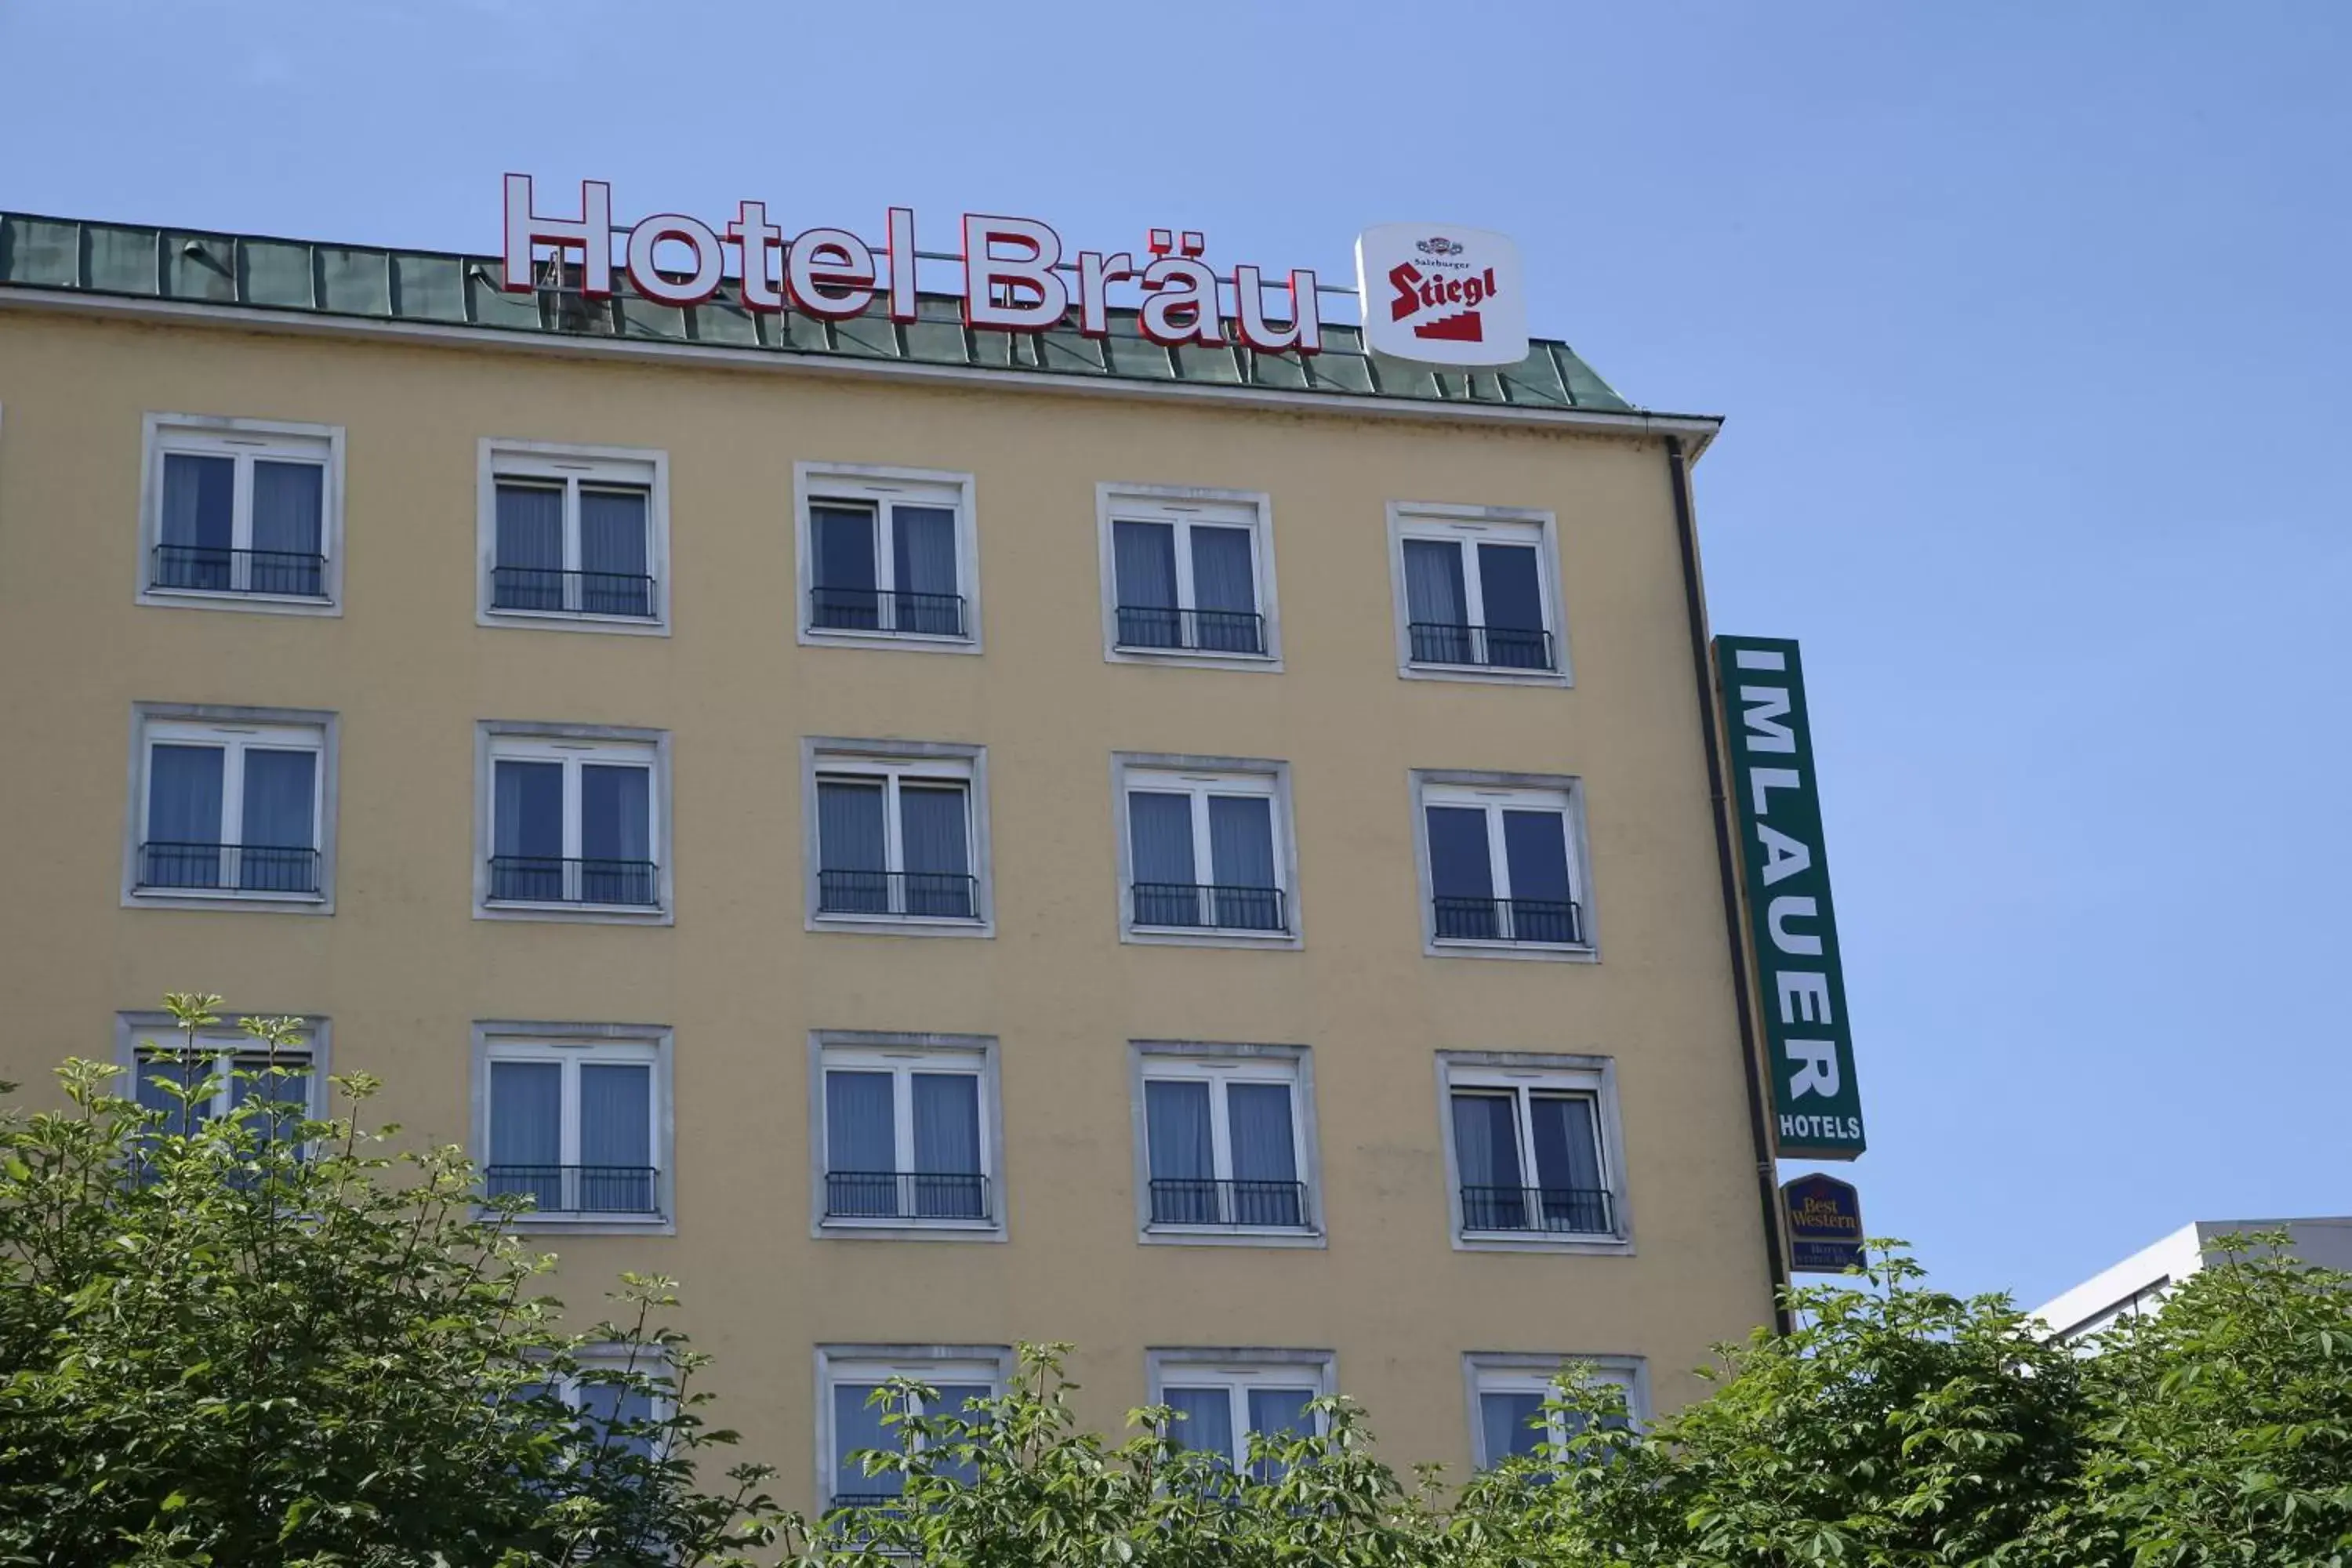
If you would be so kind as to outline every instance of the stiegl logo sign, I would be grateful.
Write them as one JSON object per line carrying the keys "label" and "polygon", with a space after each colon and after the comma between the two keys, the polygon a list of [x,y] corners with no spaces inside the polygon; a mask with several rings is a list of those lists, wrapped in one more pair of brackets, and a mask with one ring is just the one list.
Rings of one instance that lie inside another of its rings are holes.
{"label": "stiegl logo sign", "polygon": [[1757,964],[1778,1140],[1781,1154],[1836,1160],[1856,1158],[1865,1148],[1798,647],[1787,639],[1717,637],[1717,674],[1723,694],[1742,848],[1740,869]]}
{"label": "stiegl logo sign", "polygon": [[1529,349],[1518,255],[1515,243],[1503,235],[1458,226],[1400,223],[1377,226],[1362,232],[1357,243],[1358,278],[1367,345],[1382,353],[1414,361],[1460,366],[1511,364],[1525,359]]}
{"label": "stiegl logo sign", "polygon": [[[1110,337],[1111,291],[1134,303],[1138,331],[1155,344],[1219,348],[1235,342],[1257,352],[1313,356],[1323,350],[1318,274],[1301,268],[1271,283],[1255,265],[1212,268],[1202,232],[1152,228],[1142,255],[1081,250],[1071,259],[1057,231],[1034,218],[965,214],[960,226],[962,268],[962,324],[978,331],[1036,333],[1069,327],[1092,340]],[[722,229],[687,214],[658,213],[626,228],[621,266],[637,295],[658,304],[689,308],[711,301],[732,277],[735,302],[752,313],[792,311],[825,321],[847,321],[880,308],[894,322],[919,320],[917,222],[911,208],[887,208],[885,242],[877,247],[845,228],[814,226],[788,237],[761,201],[744,200]],[[1381,258],[1380,295],[1362,286],[1363,327],[1370,346],[1398,357],[1449,365],[1514,363],[1528,353],[1515,249],[1506,237],[1473,229],[1397,224],[1366,231],[1358,247],[1360,270],[1370,255]],[[530,176],[509,173],[504,180],[502,287],[520,293],[549,286],[543,257],[575,263],[580,296],[597,301],[614,295],[612,195],[607,182],[583,181],[573,210],[543,210]],[[1411,255],[1388,261],[1391,233]]]}

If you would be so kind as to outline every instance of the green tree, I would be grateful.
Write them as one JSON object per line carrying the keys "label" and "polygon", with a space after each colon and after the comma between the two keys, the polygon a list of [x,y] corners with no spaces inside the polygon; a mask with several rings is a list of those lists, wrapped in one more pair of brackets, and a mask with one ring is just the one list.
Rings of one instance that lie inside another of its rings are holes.
{"label": "green tree", "polygon": [[[197,1048],[198,1031],[216,1028],[219,997],[176,995],[167,1001],[182,1037],[176,1058],[150,1065],[166,1108],[142,1110],[110,1065],[75,1061],[60,1068],[64,1110],[0,1112],[0,1563],[65,1564],[195,1563],[245,1568],[290,1564],[729,1563],[773,1537],[762,1468],[738,1466],[716,1494],[697,1485],[735,1435],[705,1426],[700,1356],[659,1320],[677,1301],[669,1280],[625,1275],[611,1321],[570,1333],[541,1284],[553,1259],[528,1252],[478,1203],[475,1173],[457,1149],[394,1152],[394,1128],[362,1131],[358,1112],[378,1085],[362,1075],[333,1079],[346,1112],[312,1121],[280,1068],[299,1020],[247,1021],[252,1068],[236,1072],[235,1110],[212,1116],[221,1059]],[[583,1358],[583,1347],[610,1341],[630,1347],[620,1365]]]}

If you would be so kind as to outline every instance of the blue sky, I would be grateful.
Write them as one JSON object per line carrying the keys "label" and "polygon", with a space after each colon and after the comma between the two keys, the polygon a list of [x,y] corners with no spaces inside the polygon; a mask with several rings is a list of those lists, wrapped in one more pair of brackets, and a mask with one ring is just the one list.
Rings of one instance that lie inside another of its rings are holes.
{"label": "blue sky", "polygon": [[1137,247],[1149,226],[1204,229],[1212,256],[1351,274],[1350,237],[1374,220],[1446,219],[1514,233],[1528,257],[1534,329],[1566,338],[1637,403],[1730,417],[1697,478],[1716,627],[1803,640],[1873,1152],[1854,1169],[1872,1230],[1910,1237],[1943,1283],[2040,1298],[2193,1217],[2352,1212],[2344,1114],[2352,1099],[2347,705],[2338,648],[2352,573],[2345,443],[2352,9],[2322,4],[1586,5],[793,5],[566,4],[81,0],[0,7],[0,207],[360,241],[495,250],[499,174],[612,180],[619,216],[667,209],[719,217],[760,196],[787,230],[825,222],[877,233],[894,202],[940,226],[965,209],[1034,215],[1101,248]]}

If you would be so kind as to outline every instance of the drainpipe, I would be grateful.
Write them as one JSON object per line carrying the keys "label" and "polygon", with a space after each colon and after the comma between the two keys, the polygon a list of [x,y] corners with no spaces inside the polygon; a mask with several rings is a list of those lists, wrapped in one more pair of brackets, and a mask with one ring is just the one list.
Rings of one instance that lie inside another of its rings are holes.
{"label": "drainpipe", "polygon": [[1759,1065],[1751,1001],[1754,993],[1742,927],[1738,874],[1726,787],[1717,697],[1698,562],[1686,455],[1680,437],[1667,436],[1665,443],[1687,608],[1687,616],[1717,843],[1726,931],[1738,999],[1740,1047],[1769,1276],[1774,1296],[1775,1331],[1786,1336],[1792,1325],[1782,1295],[1790,1283],[1777,1169]]}

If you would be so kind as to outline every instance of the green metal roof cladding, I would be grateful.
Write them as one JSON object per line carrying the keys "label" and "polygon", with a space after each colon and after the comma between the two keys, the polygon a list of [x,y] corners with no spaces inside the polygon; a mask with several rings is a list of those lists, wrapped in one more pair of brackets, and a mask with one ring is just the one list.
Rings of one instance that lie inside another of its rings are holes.
{"label": "green metal roof cladding", "polygon": [[500,289],[501,258],[341,245],[0,213],[0,287],[68,290],[107,296],[562,336],[633,340],[1102,378],[1228,385],[1360,397],[1624,413],[1636,411],[1562,342],[1536,341],[1528,358],[1515,365],[1465,372],[1421,365],[1365,350],[1356,326],[1325,323],[1323,353],[1313,356],[1263,353],[1244,348],[1162,347],[1140,336],[1132,311],[1112,311],[1110,338],[1097,342],[1066,329],[1034,335],[967,331],[960,321],[960,296],[925,292],[917,321],[896,324],[878,313],[830,323],[797,312],[755,313],[720,299],[686,310],[644,300],[616,270],[614,298],[593,302],[556,288],[510,293]]}

